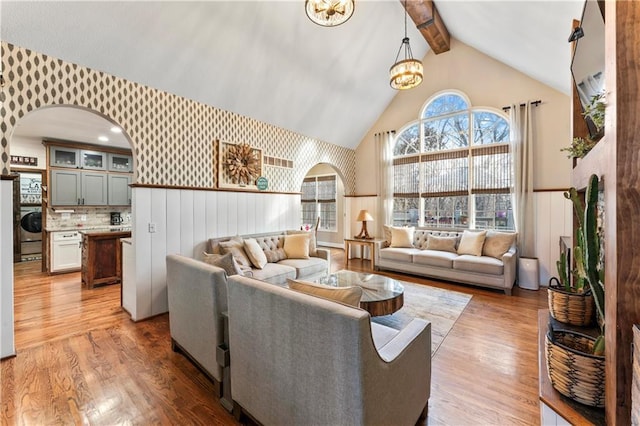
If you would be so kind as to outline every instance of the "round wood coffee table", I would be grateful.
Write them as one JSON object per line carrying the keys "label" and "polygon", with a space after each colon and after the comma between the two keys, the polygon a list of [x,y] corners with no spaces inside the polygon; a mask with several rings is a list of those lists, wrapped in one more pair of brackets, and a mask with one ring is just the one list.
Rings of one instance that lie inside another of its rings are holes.
{"label": "round wood coffee table", "polygon": [[368,311],[371,316],[379,316],[392,314],[402,308],[404,299],[403,300],[404,287],[397,281],[391,278],[385,276],[369,273],[361,273],[343,270],[331,274],[320,279],[319,283],[330,286],[337,287],[341,287],[360,286],[363,290],[360,307]]}

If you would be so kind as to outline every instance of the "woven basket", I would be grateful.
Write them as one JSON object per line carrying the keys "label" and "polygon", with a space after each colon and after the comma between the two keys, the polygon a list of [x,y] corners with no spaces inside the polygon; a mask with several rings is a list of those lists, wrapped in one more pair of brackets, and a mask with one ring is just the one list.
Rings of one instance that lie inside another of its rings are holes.
{"label": "woven basket", "polygon": [[595,315],[595,304],[593,296],[589,293],[583,294],[572,293],[556,288],[550,286],[548,290],[548,303],[551,316],[558,321],[564,323],[577,326],[587,326],[593,323]]}
{"label": "woven basket", "polygon": [[604,407],[605,395],[605,357],[591,354],[595,339],[591,337],[577,333],[564,330],[555,330],[548,333],[546,337],[546,361],[550,379],[554,388],[563,395],[583,404],[596,407]]}

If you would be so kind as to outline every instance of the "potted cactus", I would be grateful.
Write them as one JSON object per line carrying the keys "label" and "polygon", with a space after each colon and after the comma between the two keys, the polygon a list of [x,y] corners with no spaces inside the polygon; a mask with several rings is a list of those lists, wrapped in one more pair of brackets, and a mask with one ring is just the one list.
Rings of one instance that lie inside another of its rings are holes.
{"label": "potted cactus", "polygon": [[[548,300],[550,313],[553,318],[562,323],[579,326],[587,326],[593,323],[595,308],[594,298],[585,278],[576,268],[573,272],[573,281],[569,275],[567,265],[568,261],[566,253],[561,253],[560,258],[556,263],[558,277],[552,277],[549,283]],[[576,246],[573,251],[574,265],[582,265],[585,241],[583,235],[583,228],[585,208],[575,188],[571,189],[563,194],[566,198],[572,201],[578,224],[576,232]]]}
{"label": "potted cactus", "polygon": [[604,270],[601,255],[601,244],[597,221],[597,206],[599,178],[592,174],[586,192],[585,206],[583,207],[575,189],[570,190],[567,198],[571,199],[578,214],[576,237],[575,256],[577,281],[581,280],[593,296],[601,334],[596,338],[572,331],[555,329],[550,326],[546,339],[546,358],[549,375],[553,387],[564,395],[584,404],[599,407],[604,407],[604,386],[605,382],[604,359],[604,329],[605,325],[604,304]]}

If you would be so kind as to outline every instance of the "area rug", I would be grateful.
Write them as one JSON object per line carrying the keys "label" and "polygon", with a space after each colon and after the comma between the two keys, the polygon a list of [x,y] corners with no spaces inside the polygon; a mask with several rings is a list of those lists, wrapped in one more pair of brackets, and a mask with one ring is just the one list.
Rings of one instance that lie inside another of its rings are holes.
{"label": "area rug", "polygon": [[397,329],[401,329],[414,318],[421,318],[431,322],[432,337],[431,335],[432,344],[431,355],[434,356],[437,350],[471,299],[471,295],[424,285],[400,281],[404,288],[404,305],[400,310],[391,315],[375,317],[371,321]]}

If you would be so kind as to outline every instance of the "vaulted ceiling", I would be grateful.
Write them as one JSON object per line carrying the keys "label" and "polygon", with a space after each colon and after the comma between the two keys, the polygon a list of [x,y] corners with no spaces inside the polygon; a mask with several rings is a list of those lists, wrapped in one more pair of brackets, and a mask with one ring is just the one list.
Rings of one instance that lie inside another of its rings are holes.
{"label": "vaulted ceiling", "polygon": [[[324,28],[314,24],[304,16],[304,0],[275,1],[129,2],[4,1],[0,2],[0,35],[4,41],[260,120],[338,145],[355,148],[396,94],[389,86],[388,71],[394,60],[404,33],[404,7],[396,0],[357,0],[354,16],[340,27]],[[555,89],[568,94],[570,57],[567,41],[572,19],[580,19],[582,0],[550,1],[436,0],[436,5],[451,36]],[[427,42],[410,20],[409,35],[414,56],[421,58],[430,50]]]}

